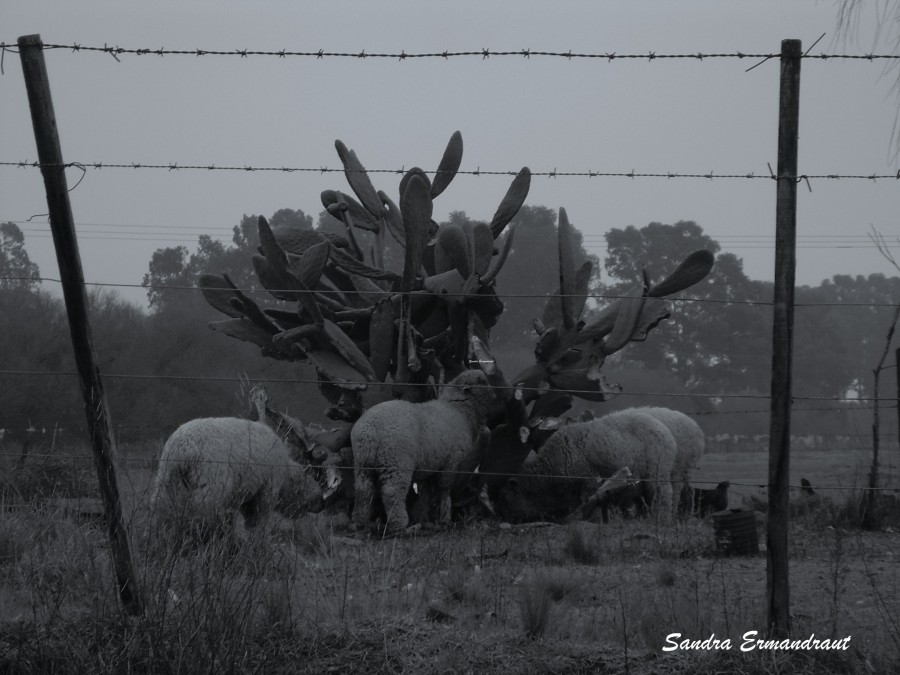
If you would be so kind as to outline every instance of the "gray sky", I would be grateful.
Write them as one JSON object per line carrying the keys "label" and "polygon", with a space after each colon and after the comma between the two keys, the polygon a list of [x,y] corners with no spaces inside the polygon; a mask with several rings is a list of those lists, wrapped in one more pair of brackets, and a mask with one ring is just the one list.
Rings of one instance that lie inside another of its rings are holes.
{"label": "gray sky", "polygon": [[[460,129],[465,143],[462,170],[575,171],[768,175],[767,164],[776,165],[779,64],[776,58],[746,73],[757,59],[622,60],[501,57],[404,60],[288,57],[143,56],[47,50],[46,59],[66,162],[340,168],[333,141],[341,138],[369,169],[435,168],[452,131]],[[864,16],[858,42],[837,41],[835,3],[767,1],[558,2],[517,0],[436,2],[252,1],[134,2],[5,1],[1,39],[11,45],[21,35],[39,33],[46,43],[159,49],[420,52],[521,49],[599,53],[778,53],[782,38],[799,38],[806,49],[825,32],[827,36],[811,52],[869,52],[873,25]],[[349,190],[342,174],[91,169],[71,195],[87,281],[138,285],[155,248],[183,244],[193,250],[200,232],[228,237],[244,213],[270,214],[280,208],[300,208],[316,217],[323,188]],[[740,255],[751,278],[772,278],[776,186],[771,180],[535,177],[526,204],[565,207],[592,251],[605,255],[603,233],[614,227],[694,219],[727,250]],[[806,59],[801,74],[800,172],[808,174],[897,174],[890,141],[897,101],[890,92],[895,77],[879,62]],[[900,180],[817,180],[799,190],[797,283],[814,284],[835,274],[894,273],[865,237],[873,226],[892,241],[899,236]],[[6,52],[0,90],[4,106],[0,137],[0,162],[37,159],[18,55]],[[507,176],[459,176],[435,204],[435,217],[443,220],[452,209],[489,220],[512,178]],[[39,170],[0,166],[0,221],[22,221],[47,211]],[[58,276],[45,216],[22,225],[28,251],[46,277]],[[396,199],[398,176],[378,173],[372,180]],[[144,290],[120,290],[127,298],[144,301]],[[68,183],[73,186],[82,173],[71,168]]]}

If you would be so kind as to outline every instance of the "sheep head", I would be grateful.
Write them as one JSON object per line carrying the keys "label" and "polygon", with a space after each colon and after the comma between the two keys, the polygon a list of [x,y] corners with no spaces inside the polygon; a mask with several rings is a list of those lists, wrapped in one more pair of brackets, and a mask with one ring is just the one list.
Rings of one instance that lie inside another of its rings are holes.
{"label": "sheep head", "polygon": [[279,512],[288,517],[295,518],[305,513],[317,513],[323,509],[325,504],[322,489],[318,482],[308,473],[304,467],[295,464],[289,467],[287,477],[279,492],[276,507]]}

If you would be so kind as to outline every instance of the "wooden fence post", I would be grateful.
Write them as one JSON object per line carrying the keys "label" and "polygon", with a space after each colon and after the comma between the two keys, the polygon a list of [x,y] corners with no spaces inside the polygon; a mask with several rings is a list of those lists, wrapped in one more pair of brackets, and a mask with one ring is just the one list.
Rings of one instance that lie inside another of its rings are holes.
{"label": "wooden fence post", "polygon": [[768,628],[770,636],[777,639],[790,636],[790,611],[788,534],[789,528],[789,499],[790,431],[792,396],[792,348],[796,257],[797,173],[801,44],[800,40],[782,40],[781,56],[776,209],[776,240],[773,320],[773,340],[769,461],[767,552],[767,580]]}
{"label": "wooden fence post", "polygon": [[121,507],[113,459],[112,442],[101,380],[94,358],[83,274],[69,198],[65,170],[43,53],[43,45],[39,35],[20,36],[18,43],[41,169],[45,187],[52,231],[76,362],[101,495],[103,500],[114,568],[121,601],[126,612],[134,616],[142,614],[142,601],[133,571],[126,529],[123,524]]}
{"label": "wooden fence post", "polygon": [[900,348],[895,348],[895,361],[894,368],[895,366],[896,389],[896,400],[895,404],[897,408],[897,418],[898,426],[897,430],[898,444],[900,444]]}

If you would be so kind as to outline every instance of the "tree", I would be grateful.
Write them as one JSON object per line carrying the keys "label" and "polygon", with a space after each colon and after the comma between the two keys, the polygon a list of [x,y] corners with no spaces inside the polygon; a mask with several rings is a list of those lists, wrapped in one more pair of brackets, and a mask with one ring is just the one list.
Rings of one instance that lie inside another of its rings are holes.
{"label": "tree", "polygon": [[24,236],[21,230],[14,222],[0,223],[0,288],[5,290],[16,288],[34,289],[40,281],[40,272],[37,264],[31,262],[24,245]]}
{"label": "tree", "polygon": [[[285,227],[309,230],[313,230],[313,221],[312,216],[307,215],[300,209],[295,210],[284,208],[276,211],[269,220],[270,226],[274,229]],[[248,235],[252,232],[255,239],[256,235],[256,219],[254,218],[250,228],[245,228],[246,216],[242,224],[242,234],[245,240],[252,239]],[[235,241],[235,245],[239,242]]]}
{"label": "tree", "polygon": [[12,437],[21,436],[27,426],[52,429],[55,424],[68,429],[83,429],[85,424],[77,380],[74,376],[66,374],[75,368],[64,305],[61,300],[40,289],[33,290],[19,287],[0,292],[0,370],[23,372],[4,375],[4,386],[0,388],[0,428],[10,430]]}
{"label": "tree", "polygon": [[[252,264],[252,255],[256,252],[259,242],[257,226],[258,216],[245,214],[238,225],[233,226],[232,244],[228,246],[208,235],[200,235],[195,253],[190,253],[185,246],[161,248],[153,253],[148,270],[141,284],[148,288],[148,301],[152,308],[159,310],[165,305],[185,296],[184,288],[196,288],[199,275],[210,270],[228,274],[238,288],[254,290],[260,288]],[[312,216],[307,216],[302,210],[280,209],[272,215],[273,226],[313,230]]]}
{"label": "tree", "polygon": [[730,253],[720,253],[721,246],[702,231],[701,227],[693,221],[680,221],[672,225],[655,222],[639,229],[633,226],[612,230],[606,235],[608,254],[605,260],[606,269],[613,281],[605,287],[605,293],[613,297],[623,294],[640,278],[642,265],[653,265],[647,269],[653,279],[674,267],[691,251],[702,248],[718,254],[712,272],[687,293],[674,296],[671,320],[661,324],[650,341],[634,345],[619,358],[621,367],[631,366],[675,376],[685,392],[700,391],[707,393],[763,393],[767,390],[769,369],[766,364],[771,352],[771,313],[766,304],[771,301],[771,285],[751,280],[744,273],[741,259]]}
{"label": "tree", "polygon": [[[884,327],[890,323],[893,306],[900,295],[900,278],[877,273],[866,276],[835,275],[814,288],[800,287],[797,297],[798,307],[797,318],[804,322],[798,325],[798,337],[795,341],[800,347],[800,358],[811,358],[805,355],[807,343],[814,353],[811,370],[826,368],[836,371],[830,375],[837,380],[827,395],[871,398],[874,394],[867,376],[878,359],[883,345]],[[812,328],[801,333],[806,322],[813,323]],[[804,308],[802,303],[816,303]]]}

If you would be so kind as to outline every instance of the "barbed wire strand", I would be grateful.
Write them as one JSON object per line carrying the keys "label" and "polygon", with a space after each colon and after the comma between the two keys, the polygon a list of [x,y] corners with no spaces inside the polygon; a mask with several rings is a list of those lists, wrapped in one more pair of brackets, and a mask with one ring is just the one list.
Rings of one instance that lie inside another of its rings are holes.
{"label": "barbed wire strand", "polygon": [[[438,387],[464,387],[516,392],[544,392],[540,386],[494,385],[481,385],[445,383],[406,383],[355,381],[346,380],[322,382],[318,379],[306,378],[275,378],[255,377],[253,382],[283,384],[330,384],[353,387],[392,387],[396,386],[433,388]],[[685,398],[705,398],[770,400],[770,395],[749,393],[743,394],[691,392],[640,392],[623,390],[615,392],[616,397],[633,396]],[[247,378],[236,376],[211,376],[114,373],[101,372],[102,377],[114,379],[182,381],[241,382]],[[899,399],[891,397],[864,397],[800,396],[795,395],[792,400],[801,401],[822,401],[852,404],[867,402],[878,402],[882,408],[897,403]],[[74,376],[79,374],[75,371],[46,371],[3,369],[0,374],[19,376]],[[583,389],[566,389],[566,392],[574,394],[597,394],[597,390]]]}
{"label": "barbed wire strand", "polygon": [[[69,427],[59,426],[45,426],[36,427],[32,425],[28,427],[8,427],[0,429],[5,432],[11,433],[13,438],[19,438],[26,434],[68,434],[73,433]],[[770,409],[748,410],[689,411],[684,414],[695,417],[714,416],[722,416],[738,414],[770,414]],[[767,434],[711,434],[708,439],[717,444],[742,443],[754,437],[767,437]],[[120,431],[171,430],[177,427],[178,423],[167,423],[165,424],[114,424],[115,430]],[[792,408],[792,412],[798,413],[809,412],[870,412],[875,406],[857,406],[851,409],[831,407],[803,408]],[[822,434],[793,434],[794,438],[835,439],[869,438],[871,434],[856,433],[852,434]],[[887,438],[897,438],[899,433],[881,431],[881,436]],[[854,448],[861,450],[865,448]]]}
{"label": "barbed wire strand", "polygon": [[[287,469],[290,465],[277,463],[208,458],[188,458],[140,457],[118,455],[116,462],[154,464],[169,462],[181,464],[201,464],[280,467]],[[300,461],[295,463],[307,469],[316,469],[331,468],[344,471],[353,471],[360,469],[374,471],[396,469],[390,466],[359,466],[352,464],[328,465],[328,467]],[[57,459],[63,461],[81,461],[88,462],[93,460],[93,455],[29,453],[25,457],[33,459]],[[823,486],[815,485],[814,490],[850,490],[862,492],[895,492],[899,489],[895,487],[863,487],[854,485],[842,486]],[[549,473],[529,473],[528,478],[584,480],[600,482],[601,478],[595,475],[576,475]],[[465,476],[473,475],[472,471],[456,470],[436,470],[428,473],[442,475]],[[767,483],[741,482],[729,480],[729,486],[767,488]],[[639,481],[656,484],[681,482],[647,477]],[[476,475],[491,477],[502,477],[510,474],[502,472],[480,472]],[[696,484],[716,485],[722,481],[706,480],[691,481]],[[21,458],[20,453],[0,452],[0,457],[12,457]],[[805,486],[791,484],[790,488],[800,489]]]}
{"label": "barbed wire strand", "polygon": [[[306,167],[235,165],[160,163],[146,163],[138,162],[122,163],[88,162],[44,163],[32,160],[0,161],[0,166],[20,168],[78,168],[83,171],[109,169],[184,171],[200,171],[306,173],[320,174],[354,172],[373,174],[384,174],[405,175],[406,167],[394,168],[349,169],[329,167]],[[892,174],[848,174],[832,173],[788,175],[779,176],[770,170],[766,173],[747,172],[741,173],[717,173],[713,171],[702,173],[673,172],[603,171],[584,170],[576,171],[562,171],[555,169],[543,171],[531,171],[532,177],[565,178],[569,177],[642,179],[646,178],[669,179],[702,179],[706,180],[737,179],[791,180],[797,183],[820,179],[835,180],[900,180],[900,170]],[[456,171],[456,175],[475,176],[516,176],[520,170],[484,170],[480,168]]]}
{"label": "barbed wire strand", "polygon": [[[220,287],[209,287],[172,284],[134,284],[103,282],[84,282],[86,286],[156,290],[199,291],[207,290],[222,292],[226,290]],[[749,300],[683,297],[666,297],[658,299],[670,302],[678,302],[757,306],[772,306],[774,301],[762,300]],[[361,292],[323,289],[310,290],[286,289],[269,289],[254,287],[236,287],[235,291],[264,294],[278,293],[334,295],[356,295]],[[855,302],[795,302],[794,307],[829,307],[896,308],[899,303]],[[61,280],[50,277],[0,276],[0,281],[41,282],[61,283]],[[382,295],[388,297],[405,294],[414,295],[422,291],[394,291],[373,289],[362,292],[366,295]],[[548,299],[552,296],[545,293],[504,293],[503,298]],[[613,294],[589,294],[585,298],[600,300],[610,300],[629,299],[633,297]],[[473,294],[449,293],[433,293],[440,297],[469,297]],[[582,297],[577,294],[564,294],[563,297]],[[558,292],[551,297],[561,297]]]}
{"label": "barbed wire strand", "polygon": [[[308,50],[266,50],[236,49],[228,50],[206,49],[128,48],[115,45],[92,46],[78,44],[42,43],[42,50],[64,50],[70,53],[95,52],[111,55],[118,62],[121,55],[190,56],[225,56],[245,58],[259,56],[284,58],[295,57],[322,59],[326,58],[379,59],[402,61],[417,59],[479,58],[483,61],[493,58],[516,57],[529,60],[533,57],[559,58],[567,61],[589,59],[608,63],[625,60],[653,62],[663,60],[691,60],[699,62],[711,59],[759,59],[768,60],[781,57],[779,53],[745,53],[740,51],[715,53],[696,52],[690,53],[658,53],[652,50],[639,53],[555,51],[524,48],[512,50],[496,50],[488,48],[470,50],[415,52],[397,51],[389,52],[344,51]],[[873,52],[860,54],[826,53],[811,54],[808,50],[800,58],[825,61],[832,60],[867,61],[896,60],[900,58],[899,54],[877,54]],[[18,53],[17,43],[1,42],[0,50]]]}

